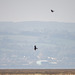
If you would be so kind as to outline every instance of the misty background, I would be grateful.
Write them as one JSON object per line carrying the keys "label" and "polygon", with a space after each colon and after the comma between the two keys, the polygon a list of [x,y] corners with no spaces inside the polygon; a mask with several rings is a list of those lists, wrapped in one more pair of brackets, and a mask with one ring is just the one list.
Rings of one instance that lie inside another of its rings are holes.
{"label": "misty background", "polygon": [[[50,69],[54,68],[55,69],[60,68],[71,69],[75,68],[75,23],[71,23],[57,22],[48,22],[32,21],[26,21],[24,22],[15,22],[17,23],[11,22],[0,22],[0,68],[6,68],[11,69],[9,68],[18,69],[16,68],[25,69]],[[34,46],[35,44],[38,48],[35,52],[34,48]]]}

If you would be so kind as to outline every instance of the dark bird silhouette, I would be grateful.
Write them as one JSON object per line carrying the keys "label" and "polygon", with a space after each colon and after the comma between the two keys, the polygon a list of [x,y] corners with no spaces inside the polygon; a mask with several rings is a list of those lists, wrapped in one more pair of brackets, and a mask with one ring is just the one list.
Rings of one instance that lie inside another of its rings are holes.
{"label": "dark bird silhouette", "polygon": [[34,46],[34,50],[38,49],[35,44]]}
{"label": "dark bird silhouette", "polygon": [[51,12],[53,12],[55,11],[51,9]]}

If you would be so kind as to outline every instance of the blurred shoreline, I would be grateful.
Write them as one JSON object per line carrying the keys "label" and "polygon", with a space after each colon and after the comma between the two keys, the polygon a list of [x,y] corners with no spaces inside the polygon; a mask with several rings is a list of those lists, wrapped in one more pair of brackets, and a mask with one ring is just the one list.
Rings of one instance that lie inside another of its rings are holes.
{"label": "blurred shoreline", "polygon": [[75,75],[75,69],[0,69],[0,75],[4,75],[9,74],[7,75],[14,74],[22,74],[20,75],[24,74],[22,75],[27,74],[68,74],[66,75],[71,74]]}

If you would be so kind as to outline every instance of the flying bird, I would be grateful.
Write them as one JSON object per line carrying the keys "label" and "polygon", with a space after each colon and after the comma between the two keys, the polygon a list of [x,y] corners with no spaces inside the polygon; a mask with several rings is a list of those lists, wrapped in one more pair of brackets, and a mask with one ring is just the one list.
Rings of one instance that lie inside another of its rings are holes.
{"label": "flying bird", "polygon": [[34,46],[34,50],[38,49],[35,44]]}
{"label": "flying bird", "polygon": [[51,9],[51,12],[53,12],[55,11]]}

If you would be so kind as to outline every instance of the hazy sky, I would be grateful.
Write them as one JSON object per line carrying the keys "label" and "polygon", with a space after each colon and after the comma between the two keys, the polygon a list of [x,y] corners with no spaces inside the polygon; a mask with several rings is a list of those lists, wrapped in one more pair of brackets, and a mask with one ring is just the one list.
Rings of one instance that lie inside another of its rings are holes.
{"label": "hazy sky", "polygon": [[[0,21],[11,21],[15,22],[26,21],[52,21],[67,22],[75,22],[75,0],[0,0]],[[52,13],[50,12],[51,8],[52,9],[56,12]]]}

